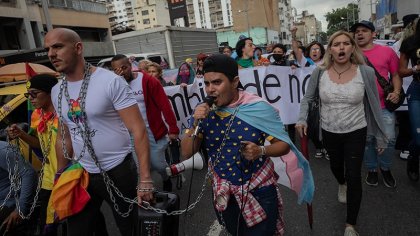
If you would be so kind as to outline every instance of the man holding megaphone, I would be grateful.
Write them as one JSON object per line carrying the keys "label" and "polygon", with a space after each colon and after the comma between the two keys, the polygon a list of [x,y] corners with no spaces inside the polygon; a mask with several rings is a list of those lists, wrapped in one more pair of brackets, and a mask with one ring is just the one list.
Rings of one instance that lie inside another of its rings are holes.
{"label": "man holding megaphone", "polygon": [[[189,158],[198,151],[202,144],[209,157],[209,168],[213,176],[212,183],[215,209],[220,223],[233,235],[273,235],[283,234],[284,228],[282,213],[282,202],[277,182],[277,176],[274,171],[273,163],[269,157],[275,157],[287,154],[290,150],[291,142],[283,128],[278,111],[262,98],[244,91],[238,76],[238,66],[233,59],[225,55],[213,55],[206,59],[203,65],[205,89],[212,102],[207,101],[197,106],[192,117],[197,122],[192,122],[181,143],[181,154],[184,159]],[[263,146],[267,139],[269,145]]]}

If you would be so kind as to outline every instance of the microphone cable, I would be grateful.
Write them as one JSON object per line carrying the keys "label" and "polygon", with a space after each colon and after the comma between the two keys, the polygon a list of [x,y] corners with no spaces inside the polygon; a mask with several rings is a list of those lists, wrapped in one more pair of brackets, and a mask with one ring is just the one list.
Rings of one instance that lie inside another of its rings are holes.
{"label": "microphone cable", "polygon": [[[244,173],[243,166],[244,168],[245,164],[243,161],[244,157],[245,158],[242,153],[242,148],[244,147],[241,147],[239,151],[240,157],[240,163],[238,167],[239,167],[241,174],[241,204],[240,208],[238,203],[239,211],[239,213],[237,219],[237,224],[236,235],[239,235],[240,219],[244,210],[246,203],[248,200],[249,188],[252,178],[253,174],[251,172],[251,178],[250,176],[249,181],[246,187],[247,189],[247,191],[245,195],[244,192]],[[253,163],[253,161],[249,161],[248,165],[248,169],[250,169],[252,167]],[[240,165],[243,164],[244,164],[244,165]],[[245,198],[245,202],[244,200]]]}

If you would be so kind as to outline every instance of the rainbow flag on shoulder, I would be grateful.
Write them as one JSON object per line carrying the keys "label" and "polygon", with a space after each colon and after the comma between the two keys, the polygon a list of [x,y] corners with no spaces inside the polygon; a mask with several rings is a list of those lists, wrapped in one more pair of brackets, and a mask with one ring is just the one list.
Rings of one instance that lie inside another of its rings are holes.
{"label": "rainbow flag on shoulder", "polygon": [[[55,217],[61,220],[70,216],[78,213],[82,210],[90,199],[90,195],[87,191],[89,180],[89,175],[87,171],[78,163],[71,163],[63,169],[58,171],[56,174],[53,188],[49,202],[48,208],[53,208],[55,212]],[[50,224],[54,222],[54,217],[47,216],[47,224]]]}

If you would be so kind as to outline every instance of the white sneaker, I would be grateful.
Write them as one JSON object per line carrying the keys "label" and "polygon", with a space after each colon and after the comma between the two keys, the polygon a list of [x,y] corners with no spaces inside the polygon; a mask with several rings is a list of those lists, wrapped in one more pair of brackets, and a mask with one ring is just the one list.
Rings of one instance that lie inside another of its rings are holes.
{"label": "white sneaker", "polygon": [[341,203],[346,204],[347,201],[346,200],[347,187],[344,183],[344,185],[339,185],[338,194],[338,201]]}
{"label": "white sneaker", "polygon": [[355,230],[353,226],[347,226],[345,229],[344,236],[359,236],[359,235],[356,230]]}
{"label": "white sneaker", "polygon": [[409,151],[403,150],[402,152],[401,150],[400,157],[401,159],[406,160],[407,160],[410,153]]}

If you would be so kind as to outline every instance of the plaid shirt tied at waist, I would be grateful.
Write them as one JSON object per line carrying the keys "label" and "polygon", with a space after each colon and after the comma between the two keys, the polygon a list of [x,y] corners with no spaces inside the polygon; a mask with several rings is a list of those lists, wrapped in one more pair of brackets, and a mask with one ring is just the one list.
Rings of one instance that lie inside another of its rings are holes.
{"label": "plaid shirt tied at waist", "polygon": [[255,173],[252,176],[248,181],[241,186],[231,184],[230,182],[225,179],[220,178],[213,170],[211,163],[209,162],[209,168],[211,168],[213,175],[213,190],[214,204],[217,211],[221,212],[226,209],[231,194],[233,194],[239,206],[242,206],[244,200],[245,203],[242,212],[243,217],[248,227],[254,226],[267,218],[266,213],[257,200],[253,195],[251,191],[258,188],[275,184],[277,192],[279,215],[277,222],[277,230],[276,235],[283,235],[284,231],[284,225],[282,212],[283,208],[282,200],[279,189],[277,185],[277,181],[278,177],[274,170],[274,165],[270,158],[267,158],[262,167]]}

